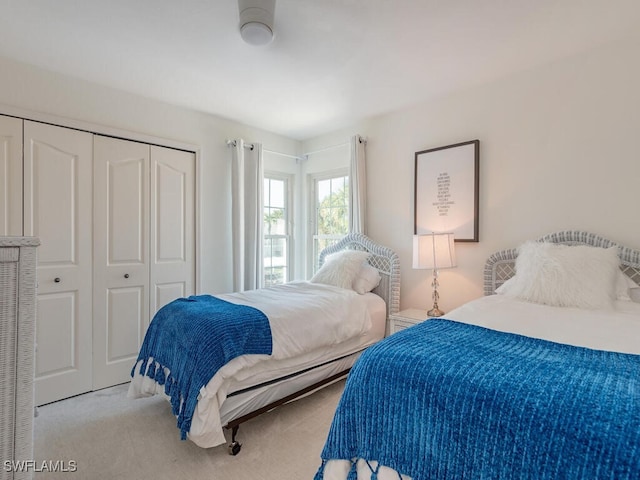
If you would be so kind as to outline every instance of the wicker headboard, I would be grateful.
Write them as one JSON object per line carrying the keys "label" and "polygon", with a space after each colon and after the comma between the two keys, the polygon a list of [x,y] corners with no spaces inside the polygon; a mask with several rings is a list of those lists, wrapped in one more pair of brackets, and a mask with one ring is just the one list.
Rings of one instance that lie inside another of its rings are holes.
{"label": "wicker headboard", "polygon": [[377,244],[363,234],[348,234],[335,244],[322,250],[319,256],[319,265],[323,264],[326,256],[333,253],[346,249],[360,250],[372,253],[368,261],[373,267],[377,268],[381,276],[380,284],[372,291],[385,300],[387,307],[387,316],[398,312],[400,303],[400,264],[398,255],[392,249]]}
{"label": "wicker headboard", "polygon": [[[627,247],[619,245],[605,238],[595,234],[579,231],[561,231],[540,237],[537,241],[573,245],[586,245],[607,248],[614,246],[618,247],[618,253],[621,263],[621,270],[634,281],[640,284],[640,251]],[[498,251],[492,255],[486,260],[484,271],[484,295],[493,295],[496,289],[515,274],[515,262],[517,255],[517,248]]]}

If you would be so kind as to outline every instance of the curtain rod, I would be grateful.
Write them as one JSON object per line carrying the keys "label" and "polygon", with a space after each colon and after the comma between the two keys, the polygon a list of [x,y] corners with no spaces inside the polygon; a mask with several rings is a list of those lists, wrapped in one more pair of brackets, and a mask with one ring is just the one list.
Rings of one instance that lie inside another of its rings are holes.
{"label": "curtain rod", "polygon": [[316,150],[304,153],[303,156],[305,157],[309,157],[307,156],[319,153],[329,150],[349,145],[349,142],[345,142],[343,143],[334,145],[326,147]]}
{"label": "curtain rod", "polygon": [[304,157],[290,154],[283,153],[271,150],[265,149],[263,149],[263,152],[266,153],[273,154],[297,160],[304,160]]}
{"label": "curtain rod", "polygon": [[[347,146],[351,143],[349,142],[345,142],[343,143],[342,143],[326,147],[313,151],[307,152],[302,155],[305,157],[315,154],[319,153],[332,149]],[[367,139],[361,136],[358,136],[359,142],[362,143],[366,144],[367,143]]]}
{"label": "curtain rod", "polygon": [[[265,149],[263,147],[263,152],[266,153],[273,154],[297,160],[304,160],[304,157],[300,156],[283,153],[271,150]],[[226,143],[227,146],[237,146],[237,140],[227,140]],[[244,148],[249,148],[253,151],[254,145],[250,143],[244,143]]]}
{"label": "curtain rod", "polygon": [[[294,159],[297,161],[304,160],[308,159],[308,156],[326,151],[332,149],[338,148],[346,146],[350,144],[350,142],[344,142],[344,143],[333,145],[316,150],[304,153],[298,156],[296,155],[287,154],[267,149],[263,149],[263,152],[282,156]],[[227,146],[236,146],[238,141],[234,140],[227,140],[226,142]],[[248,148],[253,150],[254,146],[252,143],[244,143],[244,148]],[[358,136],[359,142],[365,144],[367,143],[367,139],[361,136]]]}

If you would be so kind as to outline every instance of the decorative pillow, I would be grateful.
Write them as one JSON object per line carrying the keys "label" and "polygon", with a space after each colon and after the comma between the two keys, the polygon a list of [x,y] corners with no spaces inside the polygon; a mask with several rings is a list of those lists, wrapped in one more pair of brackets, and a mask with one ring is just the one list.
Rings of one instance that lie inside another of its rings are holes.
{"label": "decorative pillow", "polygon": [[629,294],[630,300],[636,303],[640,303],[640,287],[637,287],[629,289]]}
{"label": "decorative pillow", "polygon": [[[618,300],[632,301],[630,294],[633,289],[640,290],[639,286],[619,269],[616,274],[615,297]],[[499,287],[495,291],[495,293],[508,295],[513,293],[513,286],[515,282],[515,276],[506,281]]]}
{"label": "decorative pillow", "polygon": [[368,252],[353,250],[345,250],[327,256],[323,265],[310,280],[311,282],[332,285],[347,289],[352,289],[353,282],[360,270],[362,265],[370,255]]}
{"label": "decorative pillow", "polygon": [[353,282],[352,288],[359,294],[364,294],[374,289],[380,283],[381,277],[378,270],[365,262],[361,266],[357,275]]}
{"label": "decorative pillow", "polygon": [[616,247],[604,248],[585,246],[571,246],[542,242],[527,242],[519,247],[515,266],[516,272],[515,276],[500,287],[497,292],[532,302],[556,306],[587,308],[610,308],[616,295],[616,282],[619,269],[619,260]]}

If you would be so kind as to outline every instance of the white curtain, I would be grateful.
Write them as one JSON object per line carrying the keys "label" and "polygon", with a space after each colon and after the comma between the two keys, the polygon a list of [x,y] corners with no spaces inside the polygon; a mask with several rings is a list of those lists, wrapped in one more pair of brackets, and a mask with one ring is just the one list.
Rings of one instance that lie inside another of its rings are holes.
{"label": "white curtain", "polygon": [[366,234],[366,162],[365,147],[366,141],[359,135],[353,135],[350,140],[350,165],[349,186],[350,200],[349,204],[350,212],[350,222],[349,231],[352,233],[359,233]]}
{"label": "white curtain", "polygon": [[241,139],[231,142],[232,150],[232,231],[233,253],[233,283],[234,291],[244,291],[262,287],[263,271],[263,257],[262,253],[263,243],[262,235],[263,217],[263,168],[262,145],[258,143],[247,144]]}

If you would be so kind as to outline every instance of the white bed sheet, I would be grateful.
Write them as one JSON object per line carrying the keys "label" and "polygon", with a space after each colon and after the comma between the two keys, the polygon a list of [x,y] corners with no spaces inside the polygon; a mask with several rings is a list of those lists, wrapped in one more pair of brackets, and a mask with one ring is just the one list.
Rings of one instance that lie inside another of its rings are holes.
{"label": "white bed sheet", "polygon": [[495,330],[523,335],[576,346],[634,354],[640,354],[640,304],[629,301],[615,301],[613,309],[599,310],[589,310],[565,307],[554,307],[522,301],[502,295],[491,295],[474,300],[444,315],[443,318],[490,328]]}
{"label": "white bed sheet", "polygon": [[350,368],[365,348],[384,338],[386,325],[386,306],[383,300],[375,294],[369,293],[364,296],[370,312],[372,328],[363,335],[334,346],[319,349],[294,359],[263,361],[249,369],[243,370],[228,380],[227,390],[229,394],[273,379],[277,379],[313,367],[320,366],[309,372],[281,382],[227,398],[220,408],[221,422],[223,426],[230,421],[255,410],[315,383]]}
{"label": "white bed sheet", "polygon": [[[253,385],[268,377],[265,366],[273,362],[277,370],[300,364],[300,358],[305,362],[312,362],[328,353],[338,351],[338,345],[354,346],[379,334],[381,328],[382,334],[377,339],[384,337],[384,322],[372,330],[372,312],[384,311],[383,316],[386,320],[386,307],[383,300],[375,294],[360,295],[352,291],[326,285],[307,282],[293,282],[286,285],[218,296],[233,303],[250,305],[261,310],[269,318],[273,342],[273,355],[245,355],[235,358],[218,371],[205,387],[201,388],[197,407],[192,420],[189,438],[201,447],[212,447],[226,442],[219,412],[233,383],[241,385],[243,381]],[[139,374],[137,367],[129,389],[129,396],[133,398],[164,394],[163,388],[150,378]]]}
{"label": "white bed sheet", "polygon": [[[588,310],[564,307],[554,307],[522,301],[502,295],[492,295],[479,298],[463,305],[442,316],[442,318],[489,328],[495,330],[577,346],[595,349],[634,354],[640,354],[640,304],[629,301],[615,301],[613,309],[601,310]],[[323,480],[345,480],[349,474],[350,462],[345,460],[331,460],[326,464]],[[357,480],[371,479],[371,469],[364,460],[359,460],[357,468]],[[395,470],[382,466],[377,475],[378,480],[398,480],[399,475]],[[411,480],[409,476],[401,475],[402,480]],[[377,467],[377,462],[369,462],[373,468]]]}

